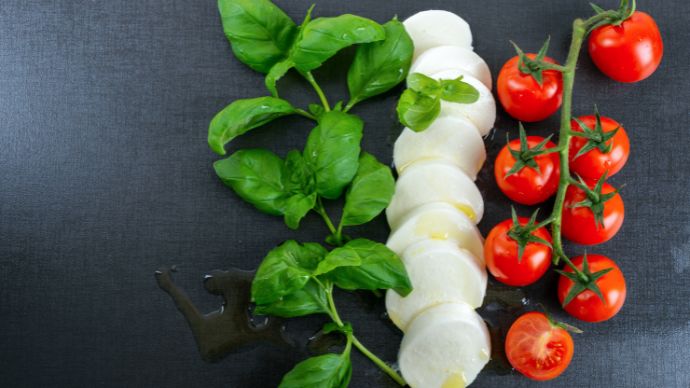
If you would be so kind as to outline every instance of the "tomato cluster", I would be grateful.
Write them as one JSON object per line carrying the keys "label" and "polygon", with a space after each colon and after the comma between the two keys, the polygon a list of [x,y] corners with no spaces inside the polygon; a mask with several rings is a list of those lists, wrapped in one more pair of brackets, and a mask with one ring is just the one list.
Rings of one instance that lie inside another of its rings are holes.
{"label": "tomato cluster", "polygon": [[[614,119],[600,115],[595,106],[595,113],[571,119],[570,128],[561,128],[561,136],[569,136],[569,140],[556,145],[549,137],[527,136],[520,123],[519,139],[509,140],[496,158],[494,170],[495,179],[500,190],[513,201],[525,205],[537,205],[558,194],[554,213],[539,224],[535,213],[530,219],[518,217],[513,209],[513,217],[496,225],[487,236],[484,248],[487,267],[496,280],[511,286],[527,286],[539,280],[548,269],[553,258],[556,263],[562,258],[566,265],[559,272],[557,296],[565,311],[575,318],[589,322],[600,322],[613,318],[621,309],[626,299],[626,284],[622,271],[615,262],[606,256],[592,254],[568,258],[563,254],[560,236],[580,245],[596,245],[612,239],[621,228],[625,212],[623,200],[615,187],[606,180],[621,171],[629,156],[630,146],[626,129]],[[605,75],[619,82],[638,82],[650,76],[659,66],[663,53],[663,43],[657,25],[648,14],[635,10],[635,5],[622,0],[618,11],[605,11],[596,6],[588,46],[589,53],[594,63]],[[537,54],[524,53],[516,46],[518,55],[508,60],[500,70],[497,85],[498,98],[506,112],[517,120],[531,122],[543,120],[557,111],[563,100],[563,72],[574,71],[574,62],[569,60],[566,67],[546,56],[548,41]],[[558,323],[542,313],[530,312],[520,317],[510,328],[505,342],[507,358],[516,370],[535,380],[547,380],[557,377],[567,368],[573,353],[573,342],[565,324]],[[545,227],[552,223],[553,237]]]}

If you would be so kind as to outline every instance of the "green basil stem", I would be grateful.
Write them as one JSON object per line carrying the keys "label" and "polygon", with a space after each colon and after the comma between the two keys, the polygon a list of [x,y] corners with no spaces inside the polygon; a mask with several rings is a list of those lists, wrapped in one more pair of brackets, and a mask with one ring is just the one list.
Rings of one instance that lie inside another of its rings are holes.
{"label": "green basil stem", "polygon": [[310,113],[302,109],[296,109],[295,112],[299,115],[312,120],[316,120],[316,117]]}
{"label": "green basil stem", "polygon": [[323,91],[316,81],[310,70],[306,72],[300,72],[302,75],[310,84],[314,89],[318,96],[326,112],[329,112],[331,109],[327,99]]}
{"label": "green basil stem", "polygon": [[557,193],[552,213],[550,217],[553,240],[554,264],[558,264],[561,258],[582,280],[587,281],[587,276],[575,266],[564,253],[561,234],[562,214],[566,191],[571,182],[569,164],[569,147],[571,135],[572,98],[577,61],[584,39],[592,27],[616,15],[617,11],[610,10],[593,16],[586,20],[576,19],[573,23],[573,30],[570,48],[563,71],[563,101],[561,109],[561,115],[559,136],[560,176],[559,189]]}
{"label": "green basil stem", "polygon": [[[397,383],[401,386],[405,386],[406,383],[402,376],[399,374],[388,365],[369,350],[352,334],[352,343],[360,352],[368,358]],[[329,314],[334,322],[340,327],[345,326],[339,315],[335,306],[333,298],[333,285],[329,283],[326,288],[327,298],[329,306]]]}
{"label": "green basil stem", "polygon": [[337,233],[336,229],[326,211],[322,201],[320,197],[317,197],[317,202],[315,207],[314,208],[315,211],[321,216],[325,223],[331,233],[331,234],[336,235]]}

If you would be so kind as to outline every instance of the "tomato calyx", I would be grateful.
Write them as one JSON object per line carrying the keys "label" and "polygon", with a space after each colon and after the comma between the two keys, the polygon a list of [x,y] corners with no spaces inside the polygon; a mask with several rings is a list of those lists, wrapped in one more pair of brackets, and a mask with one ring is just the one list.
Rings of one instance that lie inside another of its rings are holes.
{"label": "tomato calyx", "polygon": [[550,36],[549,36],[538,52],[535,58],[532,59],[528,57],[518,45],[512,41],[510,42],[514,47],[519,58],[518,64],[518,68],[520,72],[527,75],[531,75],[541,88],[543,84],[543,70],[550,70],[562,71],[566,70],[562,66],[544,61],[547,53],[550,41]]}
{"label": "tomato calyx", "polygon": [[592,30],[603,25],[607,25],[619,26],[626,20],[632,16],[636,9],[636,0],[621,0],[617,10],[611,10],[607,11],[593,3],[589,3],[597,15],[606,15],[605,19],[591,27]]}
{"label": "tomato calyx", "polygon": [[571,135],[573,136],[587,139],[586,143],[577,153],[573,158],[574,160],[592,150],[596,149],[605,154],[610,153],[613,147],[613,143],[610,141],[617,133],[621,129],[620,125],[611,131],[604,132],[600,114],[595,104],[595,119],[596,123],[593,129],[588,126],[578,118],[573,118],[573,120],[577,122],[582,131],[572,131]]}
{"label": "tomato calyx", "polygon": [[508,145],[508,150],[516,162],[513,166],[505,175],[506,178],[517,173],[526,167],[530,167],[539,174],[541,174],[540,168],[534,158],[538,156],[560,151],[557,147],[551,148],[545,148],[554,134],[550,135],[538,144],[530,148],[528,142],[526,132],[521,122],[519,124],[519,134],[520,146],[519,150],[515,150],[510,147],[510,139],[507,133],[506,137]]}
{"label": "tomato calyx", "polygon": [[525,225],[521,225],[514,207],[511,207],[512,226],[507,233],[508,237],[514,240],[518,245],[518,255],[517,260],[519,264],[523,257],[526,246],[530,243],[537,243],[552,248],[551,243],[542,238],[533,234],[536,230],[543,227],[552,221],[549,219],[540,223],[536,221],[539,210],[537,209],[532,215]]}
{"label": "tomato calyx", "polygon": [[593,273],[590,271],[587,259],[587,253],[585,252],[583,256],[582,270],[578,270],[568,259],[568,265],[576,272],[569,272],[562,270],[554,270],[559,274],[573,281],[573,285],[563,301],[562,306],[565,307],[576,297],[585,290],[590,290],[601,299],[604,304],[607,303],[601,291],[595,282],[615,268],[610,267]]}
{"label": "tomato calyx", "polygon": [[584,200],[569,206],[571,208],[588,207],[593,213],[595,222],[597,227],[604,228],[604,215],[605,203],[617,195],[619,191],[616,189],[609,193],[602,193],[603,186],[608,176],[608,172],[605,172],[598,180],[593,188],[589,187],[582,177],[578,176],[578,180],[572,180],[571,184],[575,186],[584,192],[586,196]]}

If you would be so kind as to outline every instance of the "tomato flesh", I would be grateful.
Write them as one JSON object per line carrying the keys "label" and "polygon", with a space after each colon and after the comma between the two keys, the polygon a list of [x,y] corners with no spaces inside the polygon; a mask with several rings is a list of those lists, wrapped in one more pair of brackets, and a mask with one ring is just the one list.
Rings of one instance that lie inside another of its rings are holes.
{"label": "tomato flesh", "polygon": [[[604,301],[591,290],[585,290],[578,295],[563,308],[574,317],[587,322],[600,322],[610,319],[620,311],[626,299],[626,283],[622,272],[613,260],[603,255],[587,254],[587,260],[590,272],[594,273],[609,268],[613,269],[594,282],[601,291]],[[561,275],[558,284],[558,299],[562,304],[574,284],[572,280]],[[579,256],[572,259],[574,265],[581,270],[583,266],[583,256]],[[566,266],[563,271],[573,273],[572,269]]]}
{"label": "tomato flesh", "polygon": [[518,318],[509,329],[505,343],[505,350],[508,360],[513,367],[524,375],[532,379],[542,381],[554,379],[565,371],[572,359],[574,349],[574,345],[571,335],[562,328],[552,325],[545,314],[537,312],[529,312]]}
{"label": "tomato flesh", "polygon": [[607,76],[620,82],[638,82],[650,76],[660,65],[664,49],[662,38],[657,25],[651,16],[641,11],[635,11],[631,17],[626,20],[619,26],[607,25],[599,27],[590,34],[588,45],[589,54],[597,67]]}

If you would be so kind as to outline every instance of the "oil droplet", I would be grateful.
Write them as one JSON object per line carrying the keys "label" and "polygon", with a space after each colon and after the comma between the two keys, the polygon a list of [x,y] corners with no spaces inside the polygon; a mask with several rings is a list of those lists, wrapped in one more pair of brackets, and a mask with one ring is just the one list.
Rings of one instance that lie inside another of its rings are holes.
{"label": "oil droplet", "polygon": [[251,344],[259,342],[268,342],[281,345],[287,345],[289,341],[285,338],[283,320],[273,317],[262,319],[260,323],[251,313],[250,291],[254,272],[235,269],[227,271],[214,271],[204,277],[204,286],[209,293],[223,297],[224,301],[218,310],[203,314],[198,310],[184,290],[177,286],[172,279],[172,273],[176,271],[175,267],[158,269],[155,273],[156,279],[160,288],[170,295],[181,314],[185,317],[194,336],[202,359],[211,362],[217,361],[232,352],[241,350]]}

